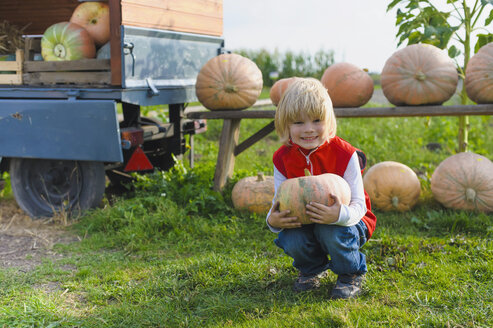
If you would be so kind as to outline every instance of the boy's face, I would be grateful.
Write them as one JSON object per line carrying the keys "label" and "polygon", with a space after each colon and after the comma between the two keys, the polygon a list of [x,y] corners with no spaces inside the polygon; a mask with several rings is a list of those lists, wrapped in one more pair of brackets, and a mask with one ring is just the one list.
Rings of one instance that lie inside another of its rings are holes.
{"label": "boy's face", "polygon": [[298,145],[303,148],[308,149],[313,149],[319,146],[325,142],[326,136],[326,123],[319,119],[313,119],[309,118],[305,113],[300,118],[300,120],[289,124],[289,131],[292,142]]}

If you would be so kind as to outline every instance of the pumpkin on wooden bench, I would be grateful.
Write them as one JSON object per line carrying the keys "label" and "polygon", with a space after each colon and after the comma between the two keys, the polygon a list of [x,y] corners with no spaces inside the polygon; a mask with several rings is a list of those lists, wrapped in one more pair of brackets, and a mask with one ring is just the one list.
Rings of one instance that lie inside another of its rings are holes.
{"label": "pumpkin on wooden bench", "polygon": [[281,98],[284,93],[291,84],[298,79],[300,78],[297,77],[287,77],[289,78],[284,78],[279,80],[274,83],[270,90],[269,96],[273,104],[273,105],[277,106],[279,103]]}
{"label": "pumpkin on wooden bench", "polygon": [[490,43],[480,48],[476,54],[472,56],[467,65],[465,73],[465,86],[466,92],[470,99],[480,104],[493,103],[493,43]]}
{"label": "pumpkin on wooden bench", "polygon": [[458,82],[458,74],[454,61],[442,50],[435,46],[428,44],[414,44],[406,47],[395,52],[386,62],[381,73],[381,79],[382,91],[389,102],[397,106],[406,105],[435,105],[442,104],[453,96],[456,90]]}
{"label": "pumpkin on wooden bench", "polygon": [[263,84],[262,74],[259,68],[254,62],[247,58],[237,54],[222,54],[209,60],[201,69],[198,74],[196,82],[196,96],[203,106],[210,110],[239,110],[247,108],[253,105],[258,98],[262,90]]}
{"label": "pumpkin on wooden bench", "polygon": [[330,66],[325,70],[321,79],[322,84],[326,87],[334,107],[359,107],[367,103],[371,98],[373,94],[374,88],[373,80],[366,71],[350,63],[340,62]]}

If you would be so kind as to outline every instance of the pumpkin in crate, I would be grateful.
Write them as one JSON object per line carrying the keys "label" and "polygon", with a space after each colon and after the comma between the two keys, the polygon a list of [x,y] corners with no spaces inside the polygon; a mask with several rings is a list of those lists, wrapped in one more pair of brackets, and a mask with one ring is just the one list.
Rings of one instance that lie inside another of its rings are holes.
{"label": "pumpkin in crate", "polygon": [[292,83],[298,79],[298,77],[291,77],[287,78],[284,78],[279,80],[274,83],[270,90],[269,96],[273,104],[273,105],[277,106],[282,96],[286,90]]}
{"label": "pumpkin in crate", "polygon": [[373,94],[374,88],[373,80],[366,71],[350,63],[342,62],[331,65],[325,70],[321,79],[322,84],[326,87],[334,107],[359,107],[367,103],[371,98]]}
{"label": "pumpkin in crate", "polygon": [[369,196],[373,206],[383,211],[408,211],[416,204],[419,199],[421,191],[421,185],[417,176],[413,170],[404,164],[392,161],[386,161],[375,164],[368,169],[363,178],[364,187]]}
{"label": "pumpkin in crate", "polygon": [[78,24],[69,22],[61,22],[52,25],[46,29],[41,40],[41,55],[45,61],[59,61],[78,60],[88,58],[94,58],[96,55],[96,47],[93,40],[86,30]]}
{"label": "pumpkin in crate", "polygon": [[296,216],[302,224],[312,224],[310,217],[306,213],[306,205],[311,201],[320,203],[329,206],[333,205],[334,201],[330,194],[337,196],[342,204],[348,205],[351,199],[351,193],[349,185],[343,178],[338,175],[330,173],[318,175],[309,175],[301,177],[293,178],[288,179],[282,182],[277,191],[276,200],[280,202],[279,211],[290,210],[289,216]]}
{"label": "pumpkin in crate", "polygon": [[246,210],[254,213],[263,214],[267,214],[272,206],[272,200],[275,194],[274,181],[273,176],[264,176],[260,171],[256,177],[247,177],[238,181],[233,188],[232,193],[232,201],[235,209]]}
{"label": "pumpkin in crate", "polygon": [[437,201],[446,207],[455,209],[472,210],[477,210],[487,212],[493,212],[493,163],[487,158],[478,154],[467,152],[462,152],[449,157],[440,163],[433,173],[431,179],[431,190],[434,197]]}
{"label": "pumpkin in crate", "polygon": [[253,105],[258,98],[262,90],[263,84],[262,74],[260,70],[254,62],[247,58],[237,54],[222,54],[209,60],[201,69],[198,74],[196,82],[196,94],[198,99],[204,107],[210,110],[239,110],[247,108]]}
{"label": "pumpkin in crate", "polygon": [[70,19],[70,22],[75,23],[85,28],[98,47],[102,46],[110,40],[110,23],[109,6],[107,3],[98,1],[81,2],[74,10]]}
{"label": "pumpkin in crate", "polygon": [[456,90],[458,82],[458,74],[454,61],[442,50],[435,46],[428,44],[413,44],[397,51],[386,61],[381,74],[381,84],[383,93],[390,103],[397,105],[426,105],[441,104],[451,98],[454,94]]}
{"label": "pumpkin in crate", "polygon": [[467,65],[465,73],[465,89],[470,99],[480,104],[493,103],[493,43],[489,43],[479,49],[479,50],[476,54],[472,56]]}

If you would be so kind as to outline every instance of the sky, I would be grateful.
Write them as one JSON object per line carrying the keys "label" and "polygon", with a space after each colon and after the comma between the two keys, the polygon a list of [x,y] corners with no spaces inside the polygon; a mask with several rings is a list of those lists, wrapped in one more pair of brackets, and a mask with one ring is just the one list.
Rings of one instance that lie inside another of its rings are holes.
{"label": "sky", "polygon": [[225,48],[229,50],[242,49],[258,50],[264,48],[270,51],[277,49],[282,53],[289,50],[297,53],[303,51],[313,54],[318,50],[334,51],[335,62],[349,62],[361,68],[367,68],[371,72],[381,72],[386,60],[398,49],[397,45],[395,21],[395,10],[389,12],[385,11],[390,0],[223,0],[223,12]]}

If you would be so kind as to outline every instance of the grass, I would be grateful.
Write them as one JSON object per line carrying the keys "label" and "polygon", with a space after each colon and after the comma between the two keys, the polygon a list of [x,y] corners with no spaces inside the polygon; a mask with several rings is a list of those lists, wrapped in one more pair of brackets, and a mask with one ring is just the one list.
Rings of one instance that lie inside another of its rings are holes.
{"label": "grass", "polygon": [[[356,300],[330,301],[328,294],[336,279],[333,273],[323,280],[319,290],[302,294],[292,293],[291,286],[296,274],[289,259],[273,243],[275,235],[266,229],[264,217],[234,210],[229,196],[234,182],[259,170],[272,174],[271,155],[279,145],[276,135],[271,134],[238,156],[233,178],[221,194],[211,190],[217,152],[217,143],[222,121],[208,120],[208,132],[196,136],[197,166],[193,169],[180,162],[170,171],[139,177],[133,197],[114,199],[103,208],[92,211],[69,227],[69,232],[82,237],[80,242],[55,246],[54,250],[64,256],[55,261],[47,260],[33,271],[24,272],[13,269],[0,269],[0,326],[15,327],[487,327],[493,326],[493,215],[445,209],[433,200],[429,187],[429,179],[435,167],[443,160],[455,152],[457,118],[425,118],[340,119],[339,135],[366,152],[369,165],[385,160],[401,161],[419,173],[423,191],[421,200],[413,210],[405,213],[377,212],[378,222],[374,235],[363,249],[367,256],[369,270],[363,296]],[[470,149],[491,158],[493,151],[492,121],[490,117],[471,117]],[[270,121],[260,120],[242,120],[240,139],[245,139]],[[433,142],[442,145],[440,150],[430,151],[426,145]]]}

